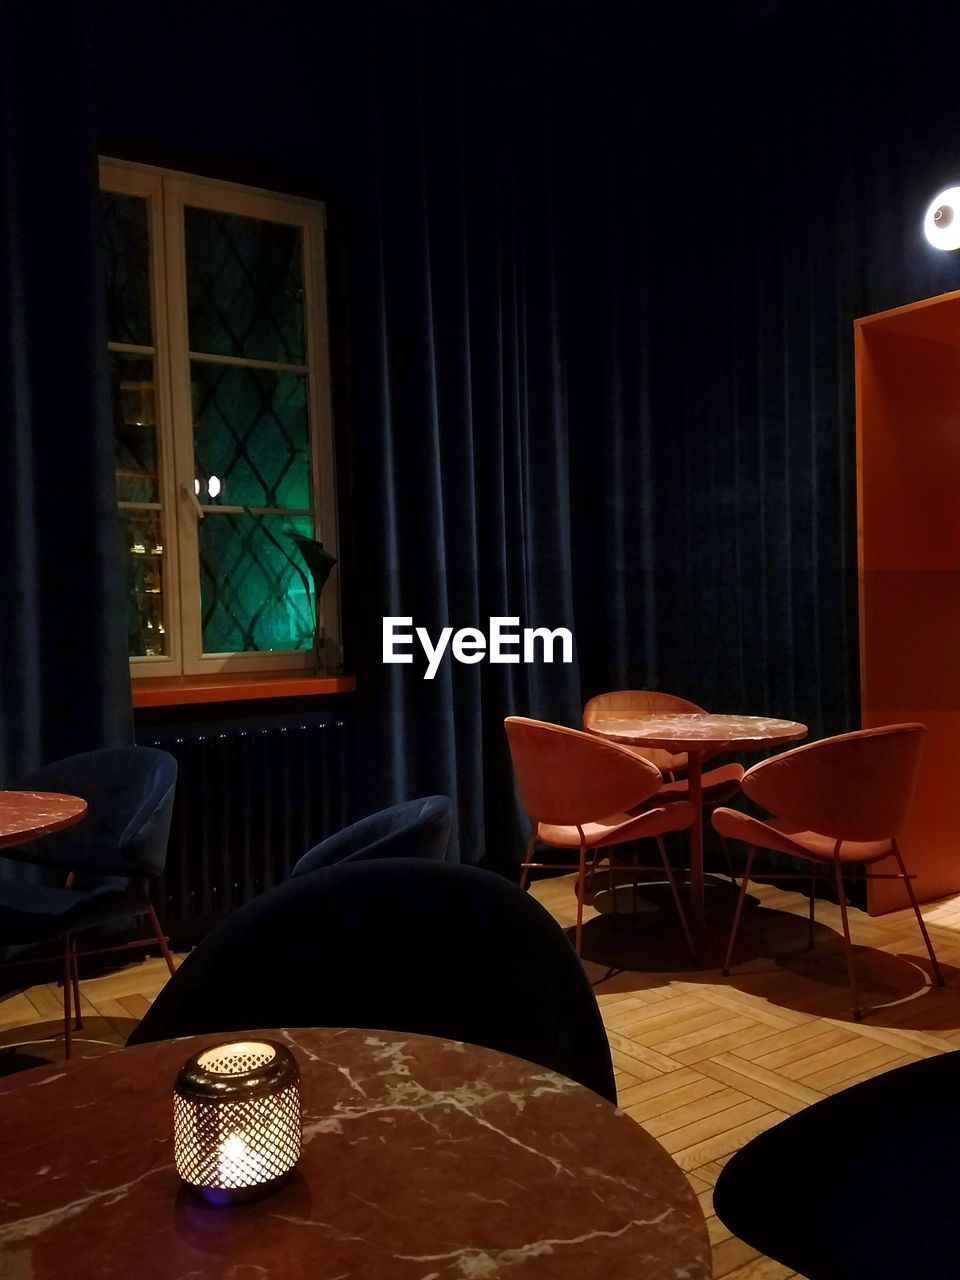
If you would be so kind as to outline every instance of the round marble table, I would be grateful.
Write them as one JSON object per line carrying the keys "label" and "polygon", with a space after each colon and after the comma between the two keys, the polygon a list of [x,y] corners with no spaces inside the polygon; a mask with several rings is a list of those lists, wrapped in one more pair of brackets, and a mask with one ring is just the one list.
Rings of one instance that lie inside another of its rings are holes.
{"label": "round marble table", "polygon": [[59,1280],[75,1271],[86,1280],[213,1280],[478,1280],[546,1278],[577,1280],[707,1280],[711,1273],[707,1228],[696,1198],[676,1163],[633,1120],[584,1088],[536,1066],[484,1049],[417,1035],[358,1030],[314,1029],[244,1033],[278,1039],[290,1046],[303,1072],[304,1148],[298,1168],[279,1191],[259,1202],[219,1210],[199,1202],[181,1187],[173,1166],[172,1089],[177,1069],[191,1053],[227,1037],[212,1035],[148,1045],[0,1080],[0,1275],[35,1280]]}
{"label": "round marble table", "polygon": [[728,748],[738,751],[761,749],[804,738],[808,731],[807,726],[792,721],[745,715],[717,715],[706,713],[665,713],[638,717],[600,716],[590,725],[589,731],[606,738],[632,746],[661,748],[675,754],[686,753],[689,799],[694,811],[694,823],[691,829],[691,858],[690,881],[691,907],[695,925],[702,929],[705,909],[705,883],[703,861],[703,818],[701,802],[701,777],[703,756]]}
{"label": "round marble table", "polygon": [[36,838],[74,825],[84,817],[88,804],[79,797],[58,793],[19,791],[0,791],[0,849],[12,847],[28,842]]}

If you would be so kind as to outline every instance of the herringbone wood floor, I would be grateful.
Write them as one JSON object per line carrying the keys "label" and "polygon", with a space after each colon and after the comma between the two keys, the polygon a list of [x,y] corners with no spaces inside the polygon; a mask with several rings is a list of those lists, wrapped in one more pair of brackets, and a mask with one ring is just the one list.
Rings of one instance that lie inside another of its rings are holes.
{"label": "herringbone wood floor", "polygon": [[[859,1025],[851,1019],[837,907],[819,901],[816,950],[806,951],[806,897],[762,885],[753,888],[759,908],[745,927],[743,957],[728,980],[714,967],[627,971],[598,982],[596,992],[613,1051],[621,1107],[664,1145],[688,1176],[701,1201],[713,1244],[714,1275],[720,1280],[782,1280],[792,1274],[731,1236],[712,1212],[712,1187],[726,1159],[750,1138],[800,1108],[863,1079],[917,1059],[960,1047],[960,897],[923,908],[949,983],[943,991],[930,986],[929,967],[911,913],[902,912],[875,919],[854,911],[852,925],[866,1004],[881,1004]],[[75,1051],[85,1056],[111,1051],[123,1041],[167,978],[161,959],[149,959],[82,982],[85,1027]],[[0,1000],[0,1047],[29,1041],[24,1050],[51,1060],[62,1055],[57,1033],[61,995],[54,984],[31,987]],[[669,951],[676,928],[667,911],[632,919],[609,915],[610,898],[598,889],[597,902],[605,911],[587,908],[584,953],[597,952],[602,929],[629,943],[631,931],[652,929]],[[537,883],[532,891],[564,926],[572,925],[576,911],[570,876]],[[586,959],[591,979],[602,979],[607,967]]]}

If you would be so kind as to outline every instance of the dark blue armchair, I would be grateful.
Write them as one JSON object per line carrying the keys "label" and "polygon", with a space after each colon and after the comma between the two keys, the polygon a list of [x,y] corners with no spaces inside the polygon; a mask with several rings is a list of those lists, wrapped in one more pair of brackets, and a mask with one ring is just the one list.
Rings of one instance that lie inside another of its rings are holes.
{"label": "dark blue armchair", "polygon": [[367,816],[323,841],[305,854],[293,868],[292,875],[296,877],[330,865],[378,859],[417,857],[441,862],[447,857],[452,818],[452,802],[447,796],[435,795],[401,803]]}
{"label": "dark blue armchair", "polygon": [[427,1034],[481,1045],[517,1056],[567,1076],[615,1102],[616,1095],[609,1046],[591,986],[563,930],[535,900],[506,879],[474,867],[415,858],[335,865],[289,880],[235,911],[184,960],[129,1040],[130,1045],[208,1032],[230,1033],[255,1028],[346,1026]]}
{"label": "dark blue armchair", "polygon": [[178,768],[172,756],[158,749],[137,746],[90,751],[49,764],[20,780],[20,790],[58,792],[81,796],[89,805],[84,819],[75,826],[17,849],[17,858],[63,873],[64,887],[0,877],[0,946],[63,939],[64,1049],[69,1057],[71,1036],[70,993],[73,989],[75,1029],[82,1028],[75,934],[94,927],[139,916],[148,917],[171,974],[175,966],[150,897],[150,882],[163,872]]}

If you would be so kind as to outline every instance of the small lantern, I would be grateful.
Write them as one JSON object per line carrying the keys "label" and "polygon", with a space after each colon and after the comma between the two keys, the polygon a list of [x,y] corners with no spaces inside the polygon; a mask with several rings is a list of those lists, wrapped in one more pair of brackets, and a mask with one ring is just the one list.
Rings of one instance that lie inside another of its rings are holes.
{"label": "small lantern", "polygon": [[176,1168],[183,1182],[213,1204],[228,1204],[259,1197],[275,1189],[293,1169],[301,1152],[300,1071],[289,1049],[271,1040],[249,1040],[219,1044],[190,1057],[178,1074],[174,1091],[174,1135]]}

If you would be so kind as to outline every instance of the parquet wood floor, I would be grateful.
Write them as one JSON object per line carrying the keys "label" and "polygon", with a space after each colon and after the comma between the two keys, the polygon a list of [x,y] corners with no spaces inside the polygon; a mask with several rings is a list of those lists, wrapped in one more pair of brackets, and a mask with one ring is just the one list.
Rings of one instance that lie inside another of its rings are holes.
{"label": "parquet wood floor", "polygon": [[[651,936],[647,954],[671,954],[676,927],[668,913],[612,918],[608,892],[587,909],[584,952],[612,1047],[621,1106],[671,1153],[691,1182],[707,1215],[716,1280],[785,1280],[793,1274],[733,1237],[712,1213],[712,1188],[728,1156],[752,1137],[806,1105],[864,1079],[919,1058],[960,1047],[960,897],[928,905],[923,910],[948,981],[945,990],[930,986],[929,966],[912,915],[904,911],[875,919],[853,911],[852,926],[865,1005],[877,1005],[862,1023],[852,1021],[837,906],[818,901],[817,949],[806,951],[806,897],[759,884],[751,890],[759,906],[745,924],[743,957],[727,980],[713,967],[690,968],[680,957],[675,969],[624,971],[602,981],[607,966],[589,958],[602,936]],[[82,982],[85,1028],[75,1049],[86,1056],[113,1051],[124,1040],[167,978],[161,959],[147,959]],[[23,1045],[17,1052],[54,1060],[63,1055],[57,1034],[62,999],[55,984],[31,987],[0,999],[0,1060],[6,1046]],[[563,926],[574,924],[575,908],[571,876],[535,883],[532,892]]]}
{"label": "parquet wood floor", "polygon": [[[862,1023],[852,1021],[838,906],[818,899],[815,951],[806,950],[807,897],[767,885],[752,885],[751,894],[760,908],[746,918],[741,960],[726,979],[718,967],[690,968],[683,959],[674,971],[625,971],[602,981],[606,966],[591,962],[591,925],[584,926],[584,952],[612,1048],[621,1107],[664,1145],[688,1176],[707,1216],[716,1280],[786,1280],[795,1274],[734,1238],[712,1212],[712,1188],[726,1160],[752,1137],[805,1106],[871,1076],[918,1059],[960,1047],[960,897],[929,904],[922,909],[948,983],[944,990],[932,986],[928,960],[912,912],[904,911],[873,919],[854,910],[851,923],[865,1008],[874,1007]],[[565,928],[574,925],[576,904],[571,876],[537,883],[532,891]],[[672,915],[663,910],[654,935],[669,943],[666,931],[679,932]],[[621,917],[620,933],[647,926]],[[597,920],[598,913],[590,906],[584,920]]]}

